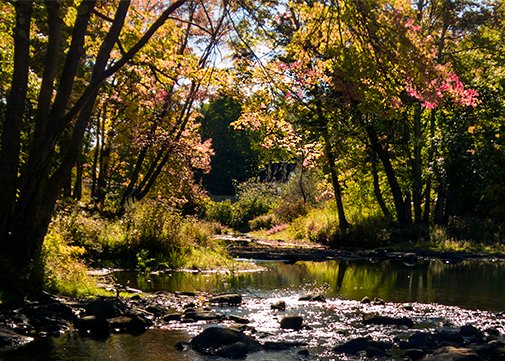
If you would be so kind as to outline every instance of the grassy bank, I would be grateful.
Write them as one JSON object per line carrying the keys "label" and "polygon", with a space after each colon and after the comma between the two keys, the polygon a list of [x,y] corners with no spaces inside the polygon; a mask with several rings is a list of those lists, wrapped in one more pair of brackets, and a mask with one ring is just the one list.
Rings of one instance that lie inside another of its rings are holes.
{"label": "grassy bank", "polygon": [[102,291],[98,289],[95,279],[87,274],[88,268],[108,267],[134,269],[147,272],[166,269],[221,270],[235,270],[248,267],[247,264],[238,263],[229,257],[224,246],[212,236],[221,232],[222,226],[217,223],[199,220],[192,217],[185,216],[162,201],[145,201],[136,204],[128,209],[122,216],[114,218],[106,218],[97,213],[89,211],[76,204],[61,209],[51,224],[43,249],[46,289],[51,292],[74,296],[98,295]]}
{"label": "grassy bank", "polygon": [[302,242],[312,242],[325,244],[335,247],[366,249],[367,248],[386,248],[400,250],[427,250],[436,252],[451,251],[463,251],[479,253],[505,253],[505,235],[503,231],[504,226],[493,221],[471,218],[451,218],[447,225],[412,225],[400,227],[395,223],[377,214],[371,214],[367,217],[362,217],[352,213],[349,218],[352,225],[350,230],[346,233],[342,233],[339,229],[337,212],[333,204],[329,203],[315,207],[309,207],[305,213],[288,222],[280,220],[273,211],[250,222],[253,230],[249,233],[254,237],[275,240],[280,240],[291,243]]}

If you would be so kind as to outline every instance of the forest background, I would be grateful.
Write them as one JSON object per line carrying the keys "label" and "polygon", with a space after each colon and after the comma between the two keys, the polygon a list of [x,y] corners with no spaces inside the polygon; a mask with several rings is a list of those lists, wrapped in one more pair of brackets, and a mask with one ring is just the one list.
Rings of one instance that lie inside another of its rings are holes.
{"label": "forest background", "polygon": [[335,247],[412,247],[502,251],[505,238],[504,61],[505,1],[433,0],[286,1],[260,0],[94,1],[0,1],[0,250],[0,282],[4,303],[46,290],[75,295],[96,293],[94,282],[86,275],[86,266],[116,266],[143,269],[237,267],[213,234],[231,231],[255,231],[256,236],[327,243]]}

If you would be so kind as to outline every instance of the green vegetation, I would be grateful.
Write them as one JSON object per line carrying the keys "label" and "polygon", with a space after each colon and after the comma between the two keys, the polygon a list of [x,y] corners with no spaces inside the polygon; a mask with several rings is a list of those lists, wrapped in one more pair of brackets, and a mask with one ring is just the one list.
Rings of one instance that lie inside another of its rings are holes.
{"label": "green vegetation", "polygon": [[90,266],[107,265],[141,269],[223,267],[230,263],[225,251],[211,236],[230,226],[233,230],[263,232],[264,236],[330,244],[337,247],[373,247],[404,243],[433,248],[498,249],[505,243],[505,107],[504,56],[505,1],[401,1],[375,0],[301,1],[253,0],[249,3],[168,1],[155,6],[145,1],[12,1],[0,1],[0,278],[1,292],[18,301],[45,288],[75,294],[94,292],[79,260]]}

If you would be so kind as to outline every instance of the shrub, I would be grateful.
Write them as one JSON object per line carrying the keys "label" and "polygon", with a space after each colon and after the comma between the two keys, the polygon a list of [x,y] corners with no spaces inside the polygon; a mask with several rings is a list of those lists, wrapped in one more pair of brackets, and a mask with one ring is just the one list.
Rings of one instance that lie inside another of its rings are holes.
{"label": "shrub", "polygon": [[252,231],[264,229],[269,229],[273,227],[278,221],[275,215],[271,213],[267,214],[261,215],[249,221],[249,229]]}
{"label": "shrub", "polygon": [[237,185],[238,191],[238,200],[233,203],[229,200],[219,202],[213,201],[209,201],[205,206],[205,216],[207,220],[219,222],[225,225],[241,231],[249,231],[249,222],[255,218],[268,212],[273,208],[278,192],[278,188],[276,184],[272,183],[267,183],[251,180]]}
{"label": "shrub", "polygon": [[79,297],[92,295],[98,292],[97,284],[95,279],[87,274],[87,269],[85,265],[79,261],[79,257],[81,257],[85,251],[82,247],[68,245],[64,240],[61,235],[53,232],[49,232],[44,241],[42,252],[42,256],[44,268],[45,285],[45,289],[51,292],[68,296]]}

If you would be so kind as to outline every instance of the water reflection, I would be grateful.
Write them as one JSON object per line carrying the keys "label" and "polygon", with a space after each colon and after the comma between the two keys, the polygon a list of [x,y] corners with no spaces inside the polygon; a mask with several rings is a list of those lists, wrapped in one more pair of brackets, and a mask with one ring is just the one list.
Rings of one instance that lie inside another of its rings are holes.
{"label": "water reflection", "polygon": [[151,275],[123,272],[115,274],[118,282],[147,291],[165,290],[172,292],[176,291],[235,292],[249,293],[259,296],[277,291],[297,293],[317,289],[324,291],[326,296],[355,300],[365,297],[379,297],[391,302],[410,302],[437,303],[493,311],[503,311],[505,295],[505,268],[502,262],[467,261],[456,264],[449,264],[438,260],[420,261],[413,266],[408,266],[399,261],[390,260],[373,263],[368,260],[353,261],[343,260],[320,262],[297,262],[293,265],[279,262],[266,262],[261,264],[268,270],[263,272],[228,274],[194,274],[179,272],[156,275]]}

